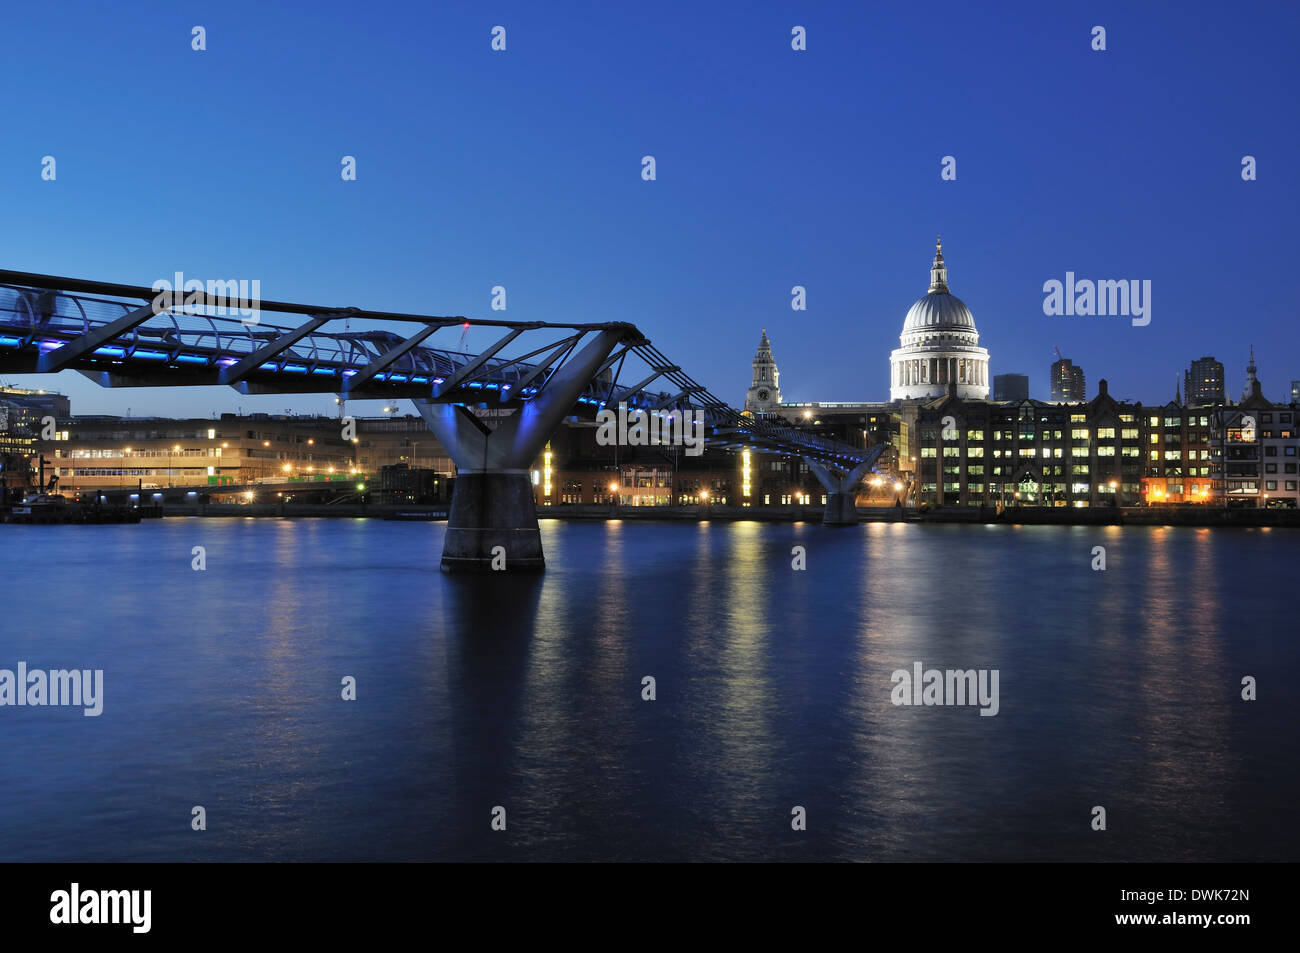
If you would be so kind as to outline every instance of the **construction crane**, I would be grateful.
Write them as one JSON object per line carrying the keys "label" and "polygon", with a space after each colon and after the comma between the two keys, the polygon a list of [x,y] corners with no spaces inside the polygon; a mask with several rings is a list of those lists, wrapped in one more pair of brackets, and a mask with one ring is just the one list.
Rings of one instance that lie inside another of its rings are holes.
{"label": "construction crane", "polygon": [[1059,349],[1060,348],[1053,344],[1053,349],[1059,361],[1063,361],[1065,360]]}

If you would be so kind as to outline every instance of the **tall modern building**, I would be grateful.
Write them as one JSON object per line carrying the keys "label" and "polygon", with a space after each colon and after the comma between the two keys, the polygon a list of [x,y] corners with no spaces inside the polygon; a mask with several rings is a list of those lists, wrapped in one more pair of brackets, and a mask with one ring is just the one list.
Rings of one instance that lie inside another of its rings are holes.
{"label": "tall modern building", "polygon": [[1029,380],[1027,375],[1011,373],[996,375],[994,376],[993,397],[994,401],[1026,400],[1029,396]]}
{"label": "tall modern building", "polygon": [[955,386],[957,395],[964,399],[987,399],[989,394],[989,352],[979,345],[979,337],[972,314],[967,306],[949,290],[945,263],[941,249],[941,241],[937,241],[928,293],[914,303],[908,312],[900,338],[900,347],[891,353],[891,400],[931,399],[947,394],[950,385]]}
{"label": "tall modern building", "polygon": [[1300,403],[1300,380],[1291,380],[1290,395],[1290,399],[1292,403]]}
{"label": "tall modern building", "polygon": [[1052,401],[1077,402],[1086,400],[1086,388],[1084,372],[1082,368],[1074,365],[1071,360],[1061,357],[1051,365],[1050,377],[1051,383],[1050,392]]}
{"label": "tall modern building", "polygon": [[771,413],[780,409],[781,398],[779,384],[779,371],[773,357],[769,340],[764,328],[754,361],[752,383],[746,394],[744,409],[753,413]]}
{"label": "tall modern building", "polygon": [[1187,406],[1201,406],[1225,402],[1224,377],[1224,365],[1211,356],[1206,356],[1192,361],[1189,369],[1184,376],[1184,398]]}

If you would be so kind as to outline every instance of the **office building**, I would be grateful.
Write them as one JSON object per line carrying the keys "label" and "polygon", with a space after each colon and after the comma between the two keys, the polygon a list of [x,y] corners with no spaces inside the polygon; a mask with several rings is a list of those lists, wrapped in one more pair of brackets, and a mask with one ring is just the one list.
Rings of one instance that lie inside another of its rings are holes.
{"label": "office building", "polygon": [[1196,407],[1225,402],[1224,373],[1224,365],[1211,356],[1205,356],[1193,361],[1184,376],[1183,398],[1189,407]]}
{"label": "office building", "polygon": [[1086,400],[1086,388],[1084,372],[1082,368],[1074,365],[1070,359],[1060,357],[1051,365],[1050,376],[1051,385],[1050,390],[1051,400],[1055,402],[1078,402]]}

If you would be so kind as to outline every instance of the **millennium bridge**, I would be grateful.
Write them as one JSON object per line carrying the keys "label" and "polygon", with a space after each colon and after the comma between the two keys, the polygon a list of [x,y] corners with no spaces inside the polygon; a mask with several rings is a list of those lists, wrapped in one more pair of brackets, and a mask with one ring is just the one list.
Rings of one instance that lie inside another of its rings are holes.
{"label": "millennium bridge", "polygon": [[[702,414],[707,448],[737,451],[746,448],[804,459],[827,491],[826,525],[855,524],[854,493],[882,452],[883,445],[864,449],[813,435],[778,421],[742,414],[717,398],[659,351],[635,325],[622,322],[576,324],[419,315],[263,301],[233,317],[230,296],[213,293],[213,286],[171,294],[152,288],[0,270],[0,373],[27,374],[75,370],[105,387],[230,386],[244,394],[334,393],[342,399],[409,399],[456,465],[457,476],[441,561],[444,570],[487,569],[502,546],[508,570],[541,569],[544,561],[528,468],[561,421],[583,405],[595,411],[622,403],[647,414],[679,415],[687,422]],[[497,340],[477,353],[429,345],[437,331],[470,327],[499,329]]]}

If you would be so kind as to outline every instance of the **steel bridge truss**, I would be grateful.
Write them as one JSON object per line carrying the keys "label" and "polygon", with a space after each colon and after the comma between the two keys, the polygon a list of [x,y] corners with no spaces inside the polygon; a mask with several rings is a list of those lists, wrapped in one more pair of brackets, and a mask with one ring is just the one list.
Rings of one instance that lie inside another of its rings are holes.
{"label": "steel bridge truss", "polygon": [[[620,405],[654,415],[680,414],[689,428],[697,410],[702,414],[708,447],[795,455],[848,473],[875,462],[882,447],[864,449],[813,435],[792,426],[744,414],[730,407],[666,357],[632,324],[621,322],[587,324],[471,319],[460,316],[430,316],[261,301],[253,314],[231,314],[231,300],[205,291],[185,291],[174,299],[154,289],[0,270],[0,373],[25,374],[74,370],[105,387],[228,385],[245,394],[335,393],[344,399],[411,399],[424,404],[452,404],[499,417],[539,399],[582,343],[603,332],[616,332],[618,342],[582,389],[574,407],[587,406],[589,413]],[[439,330],[497,328],[501,336],[477,354],[427,344]],[[536,347],[521,347],[525,333]]]}

